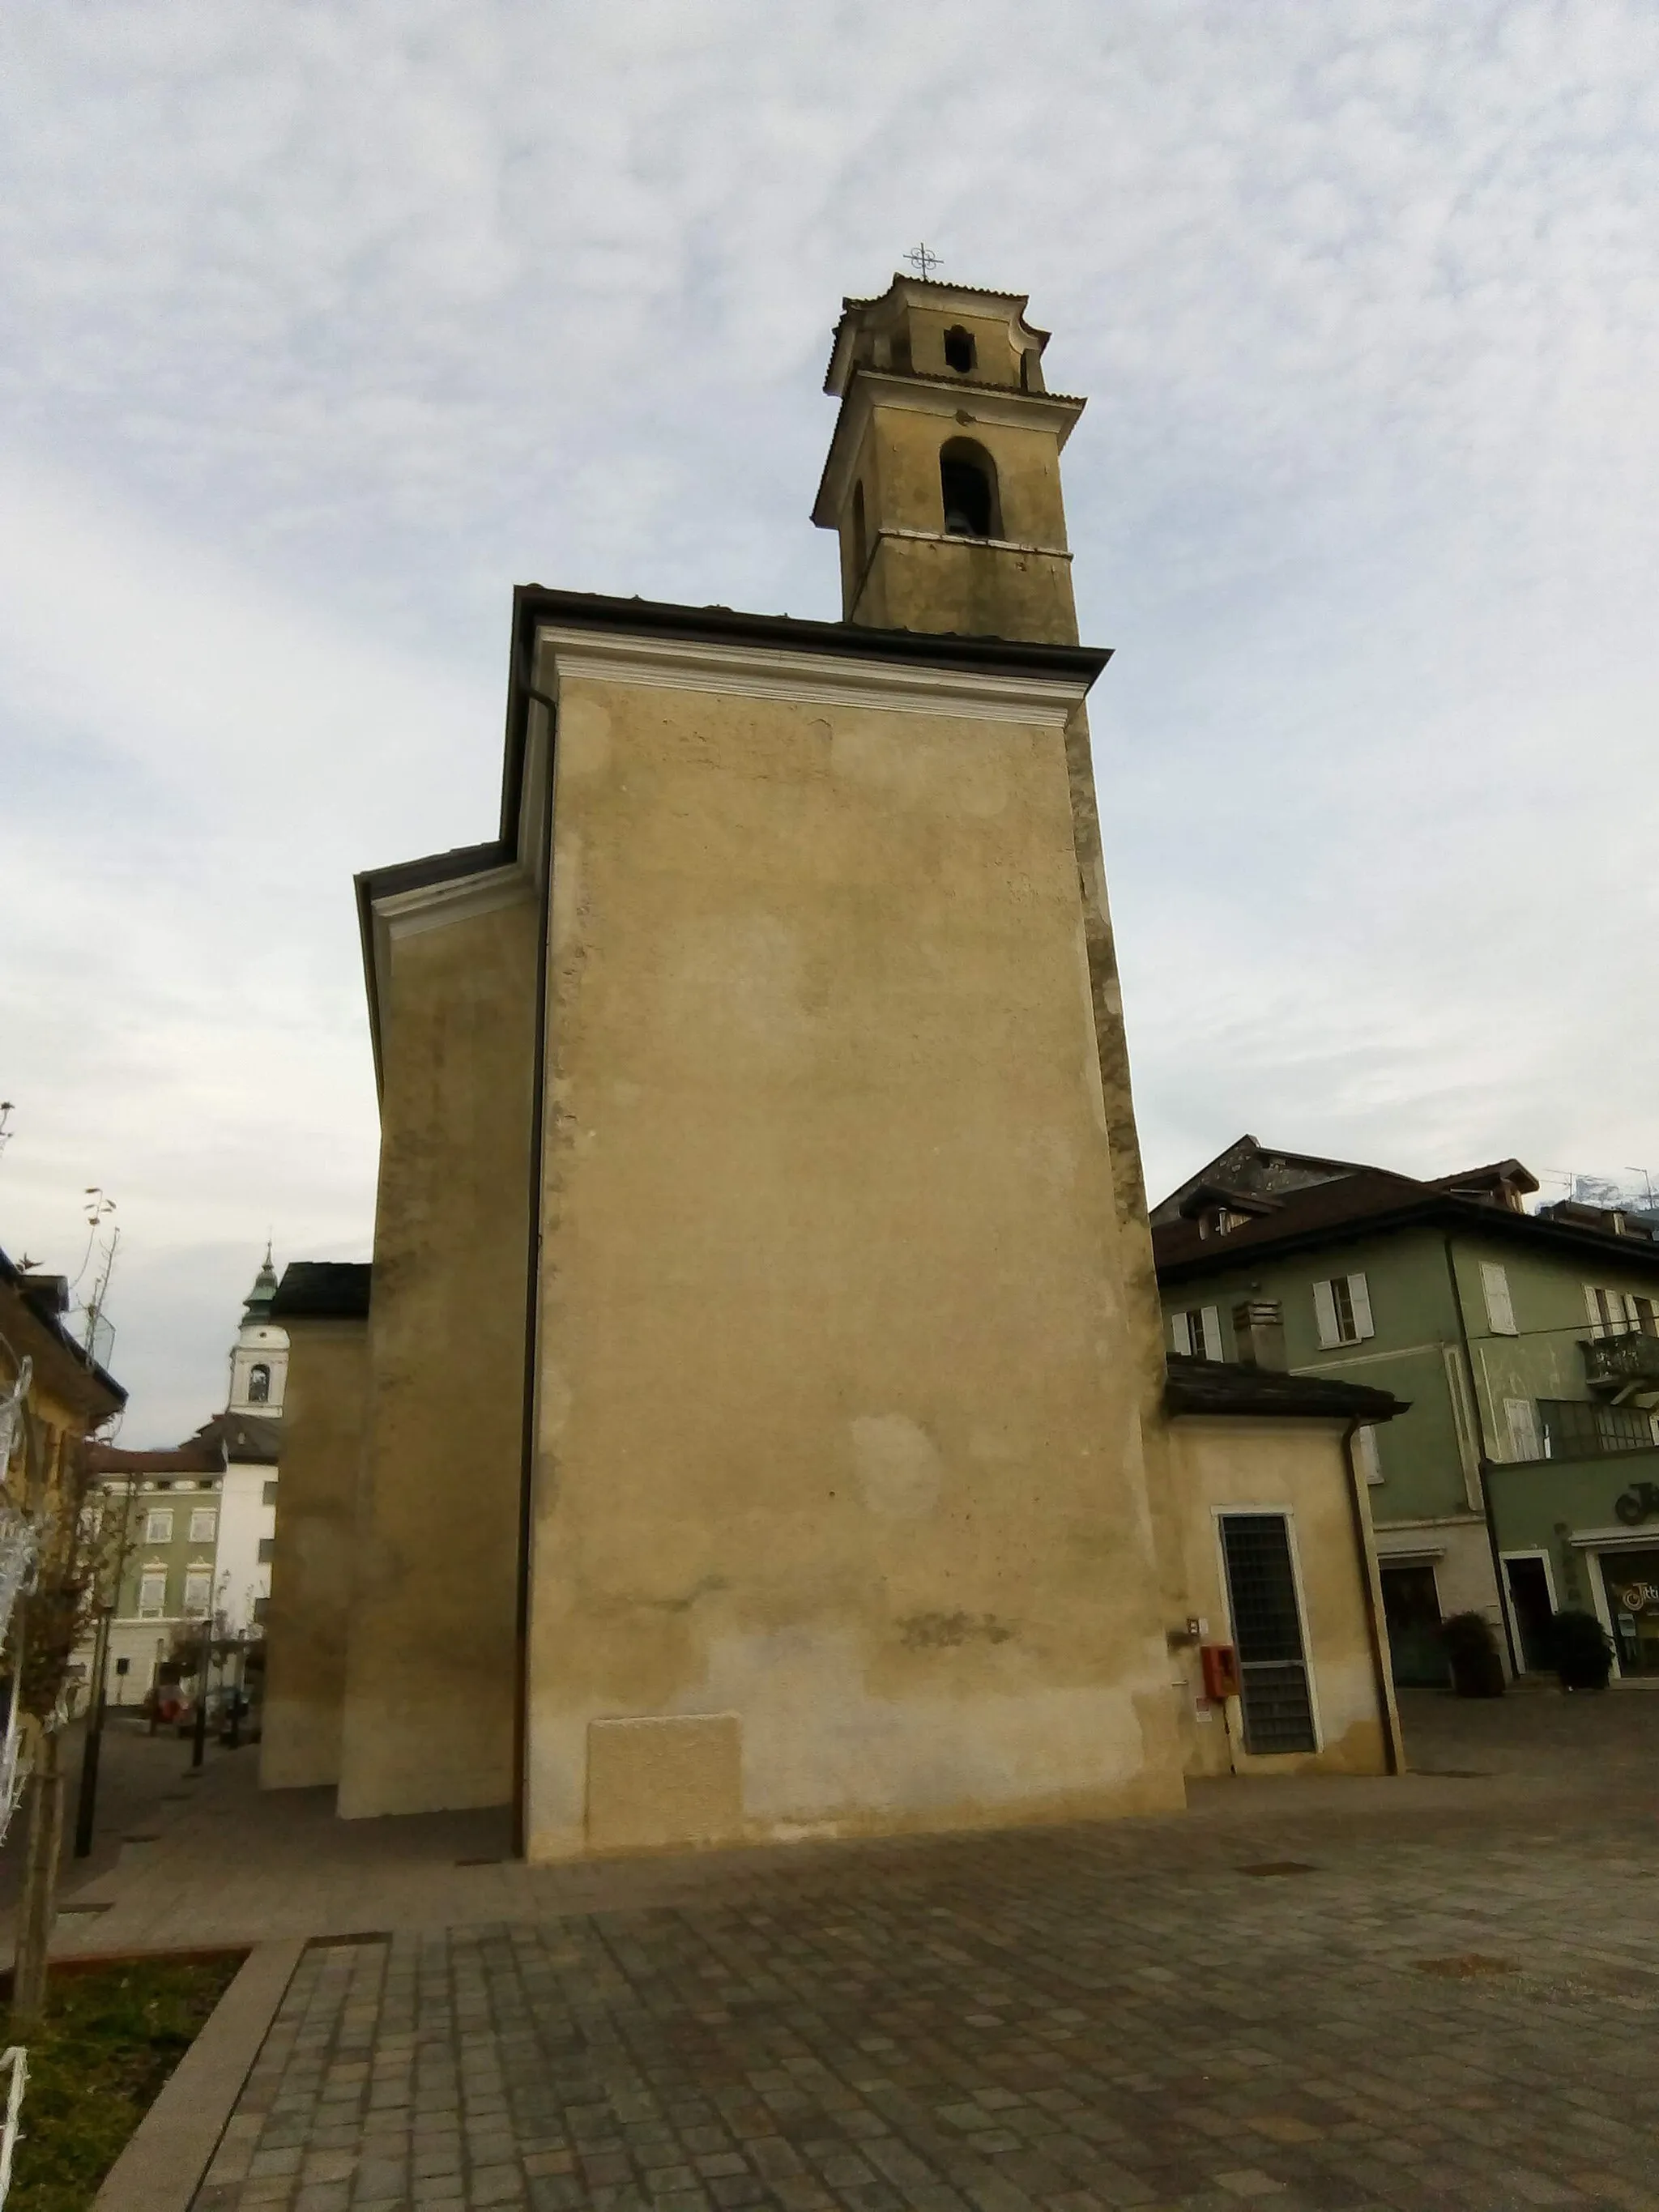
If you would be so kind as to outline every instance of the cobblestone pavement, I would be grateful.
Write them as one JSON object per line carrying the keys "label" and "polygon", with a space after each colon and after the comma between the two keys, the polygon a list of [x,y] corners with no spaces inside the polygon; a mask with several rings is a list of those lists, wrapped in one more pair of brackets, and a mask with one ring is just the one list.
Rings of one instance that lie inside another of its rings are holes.
{"label": "cobblestone pavement", "polygon": [[795,1863],[767,1858],[741,1896],[317,1944],[307,1952],[198,2202],[200,2212],[605,2209],[779,2208],[781,2212],[1090,2212],[1113,2206],[1228,2212],[1260,2200],[1276,2209],[1659,2207],[1658,1698],[1619,1720],[1628,1753],[1605,1795],[1496,1798],[1493,1817],[1414,1820],[1322,1810],[1273,1826],[1269,1860],[1258,1827],[1210,1817],[881,1844]]}

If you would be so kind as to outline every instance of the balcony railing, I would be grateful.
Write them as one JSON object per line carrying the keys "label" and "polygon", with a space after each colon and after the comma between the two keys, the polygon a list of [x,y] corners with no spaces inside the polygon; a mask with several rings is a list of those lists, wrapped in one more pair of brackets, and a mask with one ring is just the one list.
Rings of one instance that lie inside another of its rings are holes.
{"label": "balcony railing", "polygon": [[1632,1386],[1659,1390],[1659,1338],[1637,1330],[1581,1341],[1587,1382],[1591,1388],[1629,1389]]}

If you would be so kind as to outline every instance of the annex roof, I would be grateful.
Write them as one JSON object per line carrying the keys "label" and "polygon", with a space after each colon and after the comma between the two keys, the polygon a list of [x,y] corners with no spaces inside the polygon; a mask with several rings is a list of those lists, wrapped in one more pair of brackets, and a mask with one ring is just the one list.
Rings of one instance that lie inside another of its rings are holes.
{"label": "annex roof", "polygon": [[1408,1411],[1410,1405],[1387,1391],[1349,1382],[1172,1354],[1168,1357],[1164,1402],[1170,1415],[1220,1414],[1260,1418],[1344,1419],[1371,1424],[1389,1420]]}
{"label": "annex roof", "polygon": [[278,1419],[226,1411],[204,1425],[183,1448],[187,1449],[198,1442],[216,1452],[222,1449],[225,1462],[275,1465],[279,1459],[282,1427]]}

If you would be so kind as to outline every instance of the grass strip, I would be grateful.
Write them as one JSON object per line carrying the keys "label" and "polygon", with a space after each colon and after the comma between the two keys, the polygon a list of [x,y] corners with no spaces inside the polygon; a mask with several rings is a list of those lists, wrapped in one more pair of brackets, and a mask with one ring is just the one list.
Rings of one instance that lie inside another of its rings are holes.
{"label": "grass strip", "polygon": [[213,2009],[242,1961],[239,1954],[217,1957],[118,1962],[50,1977],[47,2017],[27,2049],[28,2080],[8,2212],[88,2212],[103,2178]]}

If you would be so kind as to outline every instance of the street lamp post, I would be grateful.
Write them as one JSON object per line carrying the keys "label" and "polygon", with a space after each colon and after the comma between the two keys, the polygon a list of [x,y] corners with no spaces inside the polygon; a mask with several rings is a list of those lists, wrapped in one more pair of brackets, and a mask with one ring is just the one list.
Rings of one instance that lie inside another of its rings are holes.
{"label": "street lamp post", "polygon": [[193,1732],[191,1767],[192,1771],[203,1767],[204,1757],[209,1682],[212,1651],[213,1617],[210,1610],[204,1618],[201,1649],[199,1653],[198,1692]]}
{"label": "street lamp post", "polygon": [[92,1848],[101,1739],[104,1721],[111,1623],[113,1611],[112,1604],[100,1611],[94,1641],[92,1691],[88,1715],[77,1804],[73,1851],[76,1859],[88,1856]]}

